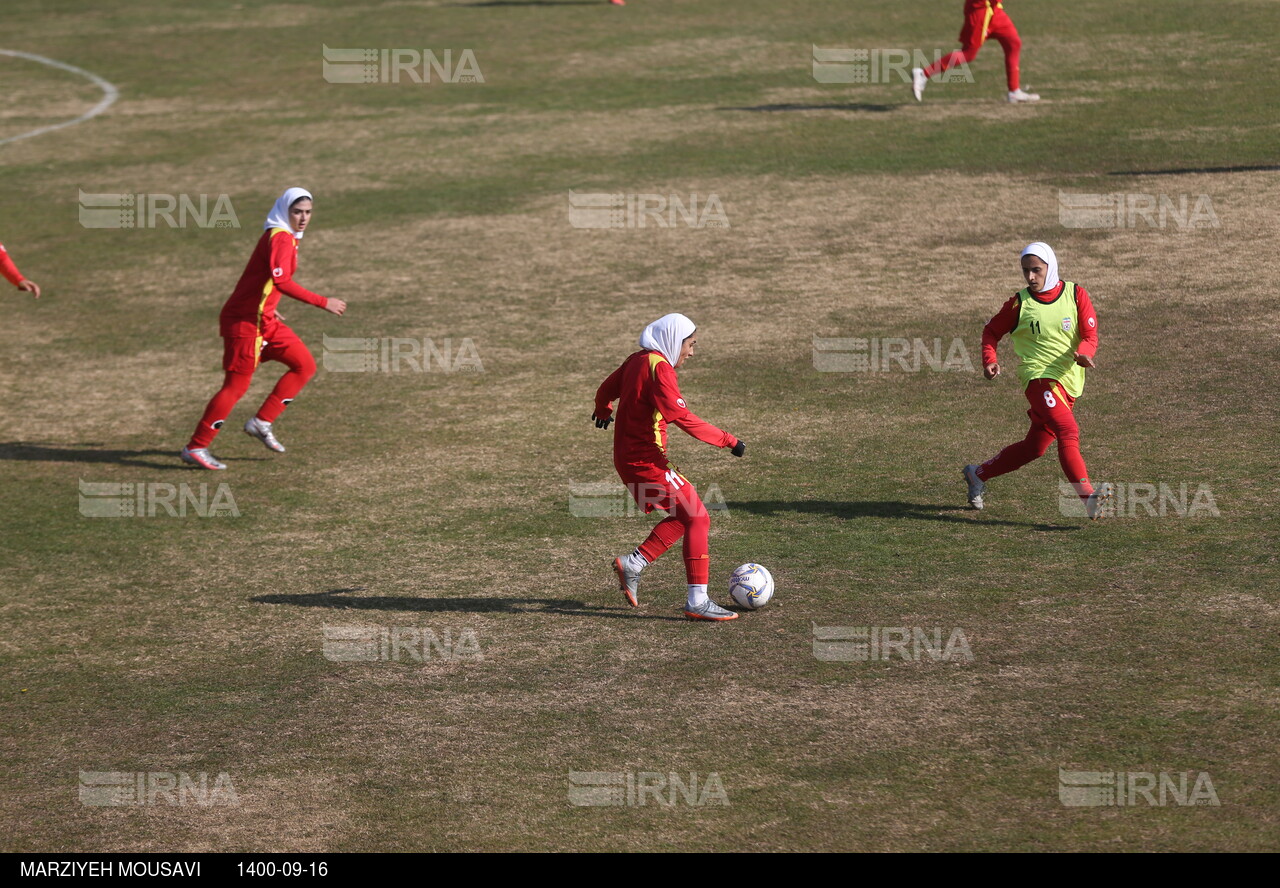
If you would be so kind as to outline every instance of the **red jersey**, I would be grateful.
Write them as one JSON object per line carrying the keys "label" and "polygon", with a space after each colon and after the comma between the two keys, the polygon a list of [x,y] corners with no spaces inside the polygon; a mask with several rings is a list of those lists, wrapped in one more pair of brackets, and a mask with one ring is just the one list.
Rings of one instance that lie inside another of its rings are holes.
{"label": "red jersey", "polygon": [[[1001,308],[997,314],[984,326],[982,337],[982,362],[984,367],[997,362],[997,344],[1001,338],[1012,333],[1018,325],[1021,304],[1017,292]],[[1093,358],[1098,347],[1098,336],[1095,313],[1088,293],[1083,286],[1075,284],[1076,304],[1080,321],[1080,341],[1077,353]],[[1062,293],[1066,283],[1060,280],[1051,291],[1032,294],[1032,298],[1043,304],[1053,303]]]}
{"label": "red jersey", "polygon": [[633,354],[599,386],[595,399],[595,416],[606,419],[613,413],[612,402],[618,401],[614,442],[615,467],[636,462],[667,466],[667,423],[672,422],[696,439],[718,447],[734,447],[739,442],[735,437],[704,421],[690,411],[678,388],[676,371],[659,351],[643,350]]}
{"label": "red jersey", "polygon": [[16,287],[25,279],[18,270],[2,244],[0,244],[0,273],[12,284]]}
{"label": "red jersey", "polygon": [[256,336],[268,325],[276,321],[276,309],[281,293],[320,308],[327,304],[326,298],[310,291],[293,281],[297,263],[298,242],[291,232],[281,227],[264,231],[232,294],[224,305],[220,315],[221,336]]}

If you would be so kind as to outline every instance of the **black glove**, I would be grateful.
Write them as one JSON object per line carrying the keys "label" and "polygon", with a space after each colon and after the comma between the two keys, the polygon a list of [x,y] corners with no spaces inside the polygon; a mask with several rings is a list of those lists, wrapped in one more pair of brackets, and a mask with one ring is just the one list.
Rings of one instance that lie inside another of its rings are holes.
{"label": "black glove", "polygon": [[605,418],[598,418],[593,411],[592,418],[595,422],[597,428],[607,429],[613,420],[612,416]]}
{"label": "black glove", "polygon": [[740,439],[731,451],[732,455],[736,457],[743,457],[745,450],[745,442]]}

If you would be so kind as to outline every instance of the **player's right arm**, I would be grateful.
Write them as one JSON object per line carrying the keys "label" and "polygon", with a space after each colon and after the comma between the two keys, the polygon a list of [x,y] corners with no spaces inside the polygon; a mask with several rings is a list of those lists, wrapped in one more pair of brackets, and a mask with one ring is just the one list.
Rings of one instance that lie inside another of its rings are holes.
{"label": "player's right arm", "polygon": [[1000,339],[1013,332],[1017,325],[1019,316],[1020,301],[1015,293],[988,322],[984,327],[982,335],[982,360],[985,376],[989,381],[1000,373],[997,352],[997,345]]}
{"label": "player's right arm", "polygon": [[626,362],[624,362],[598,387],[595,397],[595,405],[592,416],[598,428],[607,428],[613,420],[613,409],[612,405],[621,395],[621,383]]}
{"label": "player's right arm", "polygon": [[36,299],[40,297],[40,287],[32,281],[25,279],[19,271],[4,247],[0,243],[0,273],[12,284],[19,289],[31,292]]}
{"label": "player's right arm", "polygon": [[282,293],[298,300],[340,315],[346,310],[346,304],[343,300],[327,298],[308,290],[293,280],[293,274],[296,269],[296,245],[293,235],[285,231],[278,231],[272,237],[270,244],[270,263],[273,285]]}

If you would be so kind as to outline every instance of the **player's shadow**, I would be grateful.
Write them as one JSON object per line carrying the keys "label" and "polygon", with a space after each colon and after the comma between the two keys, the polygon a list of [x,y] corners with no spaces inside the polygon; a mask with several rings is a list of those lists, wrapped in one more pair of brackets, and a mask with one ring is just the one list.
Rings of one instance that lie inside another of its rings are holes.
{"label": "player's shadow", "polygon": [[442,598],[407,596],[366,596],[350,594],[367,591],[363,587],[333,589],[323,592],[291,594],[270,594],[251,597],[250,602],[348,610],[474,613],[541,613],[593,617],[637,619],[684,622],[680,617],[639,613],[628,607],[601,607],[573,599],[448,597]]}
{"label": "player's shadow", "polygon": [[1060,525],[1006,520],[990,518],[975,510],[961,509],[953,504],[936,505],[894,501],[862,501],[858,502],[815,500],[789,500],[785,501],[732,501],[729,505],[730,510],[765,515],[792,513],[829,515],[847,520],[862,518],[879,518],[925,520],[980,526],[1003,526],[1028,528],[1041,531],[1072,531],[1080,529],[1075,525]]}
{"label": "player's shadow", "polygon": [[587,5],[603,5],[605,0],[482,0],[482,2],[460,2],[441,4],[446,7],[510,7],[533,6],[564,6]]}
{"label": "player's shadow", "polygon": [[[104,449],[101,442],[96,442],[59,446],[35,442],[0,442],[0,460],[84,463],[106,463],[129,466],[160,469],[191,468],[178,460],[178,449],[150,449],[138,450]],[[223,460],[228,462],[257,461],[266,457],[248,457]]]}
{"label": "player's shadow", "polygon": [[1173,175],[1212,174],[1253,172],[1271,172],[1280,171],[1280,165],[1259,165],[1191,168],[1181,168],[1154,170],[1113,171],[1107,174],[1111,176],[1150,176]]}
{"label": "player's shadow", "polygon": [[763,112],[767,113],[824,110],[884,113],[899,109],[903,105],[897,104],[850,103],[825,103],[821,104],[807,103],[773,103],[753,106],[727,107],[717,107],[717,111],[732,111]]}

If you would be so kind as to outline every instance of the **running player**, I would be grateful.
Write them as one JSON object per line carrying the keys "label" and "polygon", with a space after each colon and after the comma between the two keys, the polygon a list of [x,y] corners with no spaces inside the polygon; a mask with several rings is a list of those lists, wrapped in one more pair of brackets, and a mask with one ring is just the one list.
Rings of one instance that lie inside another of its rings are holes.
{"label": "running player", "polygon": [[1085,506],[1087,517],[1097,519],[1113,491],[1107,482],[1094,491],[1079,446],[1079,429],[1072,407],[1084,388],[1085,368],[1095,368],[1094,356],[1098,345],[1097,319],[1088,293],[1083,286],[1059,279],[1056,255],[1048,245],[1037,241],[1021,251],[1021,267],[1028,287],[1016,293],[984,327],[982,339],[984,374],[989,381],[1001,373],[997,355],[997,342],[1008,333],[1020,362],[1017,373],[1030,405],[1031,426],[1024,440],[1007,446],[981,466],[967,465],[962,472],[968,484],[968,502],[975,510],[984,508],[985,481],[1015,470],[1043,455],[1056,438],[1061,468]]}
{"label": "running player", "polygon": [[965,0],[965,21],[959,36],[962,48],[945,56],[924,69],[916,68],[912,69],[912,87],[915,100],[921,101],[924,88],[932,77],[962,63],[967,64],[973,60],[988,37],[992,37],[1000,43],[1004,51],[1008,92],[1007,99],[1010,103],[1034,102],[1039,100],[1039,95],[1023,91],[1020,87],[1020,60],[1021,40],[1013,22],[1005,12],[1001,0]]}
{"label": "running player", "polygon": [[32,293],[34,298],[39,299],[41,291],[40,287],[34,282],[23,277],[17,268],[4,246],[0,243],[0,274],[18,289]]}
{"label": "running player", "polygon": [[289,367],[255,415],[245,424],[244,431],[277,453],[286,451],[272,432],[272,424],[312,377],[317,365],[303,341],[286,325],[276,311],[281,293],[340,316],[347,310],[344,300],[323,297],[302,287],[292,279],[297,265],[298,244],[311,220],[313,208],[312,194],[301,188],[290,188],[276,201],[264,225],[264,231],[236,287],[220,313],[220,331],[224,341],[224,384],[210,401],[189,443],[181,452],[182,461],[218,471],[226,468],[208,449],[235,404],[247,392],[255,370],[261,361],[279,361]]}
{"label": "running player", "polygon": [[[606,428],[617,418],[613,449],[615,469],[646,515],[656,508],[670,513],[631,554],[613,560],[623,595],[632,607],[638,607],[638,583],[641,571],[682,537],[688,589],[684,616],[694,620],[725,621],[737,618],[738,614],[716,605],[708,596],[709,558],[708,547],[709,514],[693,486],[667,459],[667,423],[672,422],[699,440],[718,447],[729,448],[734,456],[742,457],[746,443],[695,416],[688,408],[679,391],[676,372],[692,354],[696,343],[694,322],[682,314],[671,313],[646,326],[639,340],[641,350],[630,355],[598,388],[593,415],[597,428]],[[612,404],[618,401],[616,418]]]}

